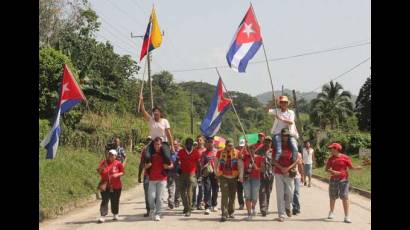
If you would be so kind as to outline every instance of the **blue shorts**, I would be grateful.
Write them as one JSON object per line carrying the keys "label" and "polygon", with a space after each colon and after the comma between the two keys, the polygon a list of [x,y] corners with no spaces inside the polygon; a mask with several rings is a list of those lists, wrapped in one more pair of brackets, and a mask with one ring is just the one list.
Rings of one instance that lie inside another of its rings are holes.
{"label": "blue shorts", "polygon": [[260,183],[260,179],[255,179],[249,178],[243,182],[243,186],[246,200],[252,200],[257,201],[257,198],[259,194]]}
{"label": "blue shorts", "polygon": [[304,164],[304,174],[307,176],[311,176],[312,174],[312,164]]}

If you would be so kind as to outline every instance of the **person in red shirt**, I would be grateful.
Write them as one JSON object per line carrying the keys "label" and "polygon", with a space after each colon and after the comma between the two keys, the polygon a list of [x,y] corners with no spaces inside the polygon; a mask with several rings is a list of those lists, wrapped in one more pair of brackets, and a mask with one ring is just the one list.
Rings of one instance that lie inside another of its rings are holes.
{"label": "person in red shirt", "polygon": [[193,192],[192,194],[193,187],[196,183],[196,171],[199,166],[200,154],[198,150],[193,148],[193,142],[194,142],[192,138],[187,138],[185,141],[185,148],[180,150],[178,153],[178,155],[181,172],[179,179],[180,186],[179,186],[184,208],[183,212],[187,217],[191,215],[192,207],[192,200]]}
{"label": "person in red shirt", "polygon": [[[203,210],[204,208],[203,200],[204,194],[204,188],[200,171],[200,167],[197,167],[196,175],[196,179],[197,183],[193,186],[193,196],[192,205],[193,207],[197,206],[197,210]],[[197,145],[198,146],[194,147],[199,153],[201,159],[203,152],[207,151],[206,150],[205,145],[205,137],[202,135],[197,135],[196,140]],[[198,195],[197,193],[198,190]]]}
{"label": "person in red shirt", "polygon": [[215,163],[216,153],[217,152],[214,146],[212,138],[208,138],[205,143],[206,151],[202,153],[201,162],[201,169],[202,179],[204,186],[204,192],[205,214],[209,216],[210,211],[217,212],[217,200],[219,187],[218,182],[216,175]]}
{"label": "person in red shirt", "polygon": [[150,208],[150,212],[152,217],[155,221],[159,221],[162,207],[163,203],[162,197],[165,190],[167,179],[167,174],[165,170],[170,169],[174,166],[171,160],[167,165],[165,162],[165,158],[161,152],[162,140],[160,137],[156,137],[153,141],[154,146],[154,150],[151,156],[151,161],[145,164],[145,170],[148,170],[149,183],[148,192],[148,199]]}
{"label": "person in red shirt", "polygon": [[120,161],[116,160],[118,154],[115,149],[109,150],[107,159],[101,161],[96,171],[100,174],[101,182],[107,185],[100,188],[102,200],[100,207],[100,212],[101,216],[98,221],[101,223],[105,222],[105,217],[108,213],[108,204],[111,200],[111,210],[114,216],[113,219],[118,221],[119,217],[118,215],[119,211],[119,201],[122,189],[122,185],[120,177],[124,174],[124,168]]}
{"label": "person in red shirt", "polygon": [[262,132],[260,133],[258,133],[258,141],[255,145],[254,143],[254,147],[255,151],[256,151],[263,147],[265,138],[267,136]]}
{"label": "person in red shirt", "polygon": [[[285,212],[288,217],[292,217],[292,207],[294,192],[294,176],[290,175],[289,171],[294,168],[298,161],[293,161],[292,152],[291,148],[288,143],[290,137],[290,133],[288,128],[284,128],[281,130],[282,152],[278,160],[273,160],[275,168],[274,173],[275,179],[275,183],[277,198],[278,218],[276,219],[280,222],[283,222],[285,218]],[[277,152],[275,152],[275,159],[277,159]]]}
{"label": "person in red shirt", "polygon": [[[251,220],[252,216],[256,215],[255,206],[256,206],[257,198],[259,194],[261,169],[260,171],[262,163],[264,159],[261,155],[254,154],[254,150],[249,150],[252,152],[244,151],[242,156],[244,164],[244,180],[243,185],[245,193],[245,197],[246,201],[245,201],[248,214],[247,220]],[[252,208],[252,213],[250,212]],[[244,147],[247,148],[247,146]]]}
{"label": "person in red shirt", "polygon": [[331,151],[332,155],[328,160],[326,164],[326,171],[331,174],[329,185],[330,209],[328,219],[334,219],[334,208],[336,199],[340,197],[342,200],[345,217],[344,220],[345,223],[351,223],[349,216],[349,203],[348,196],[349,188],[348,173],[348,169],[361,169],[361,166],[353,166],[350,157],[346,155],[341,153],[342,147],[339,143],[331,143],[328,147]]}

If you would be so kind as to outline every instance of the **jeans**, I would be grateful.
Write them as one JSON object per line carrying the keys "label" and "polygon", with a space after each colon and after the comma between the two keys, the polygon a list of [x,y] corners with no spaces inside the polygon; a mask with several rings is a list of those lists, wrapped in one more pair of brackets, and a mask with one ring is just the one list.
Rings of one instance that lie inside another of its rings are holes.
{"label": "jeans", "polygon": [[238,202],[240,206],[243,206],[244,204],[244,190],[243,183],[242,183],[238,181],[237,184],[238,201]]}
{"label": "jeans", "polygon": [[196,184],[196,177],[194,174],[182,173],[179,178],[180,188],[180,192],[184,208],[184,211],[191,211],[192,209],[193,186]]}
{"label": "jeans", "polygon": [[168,198],[167,200],[168,204],[174,206],[175,202],[176,188],[176,175],[174,174],[168,174],[167,180]]}
{"label": "jeans", "polygon": [[218,182],[215,174],[213,173],[206,177],[203,177],[204,191],[204,197],[205,209],[212,207],[216,207],[217,205],[217,200],[219,188]]}
{"label": "jeans", "polygon": [[148,196],[149,182],[149,178],[148,176],[144,176],[143,186],[144,188],[144,192],[146,207],[147,213],[150,213],[149,199]]}
{"label": "jeans", "polygon": [[162,201],[163,194],[165,190],[166,185],[166,181],[149,181],[148,196],[149,203],[151,214],[160,215],[163,204],[163,199]]}
{"label": "jeans", "polygon": [[100,207],[100,212],[101,216],[106,216],[108,213],[108,204],[110,200],[111,202],[111,212],[114,214],[118,214],[119,210],[119,201],[121,193],[121,189],[113,189],[113,191],[111,191],[108,189],[105,191],[101,192],[102,201]]}
{"label": "jeans", "polygon": [[[161,153],[164,159],[164,164],[169,164],[171,161],[171,154],[169,144],[166,142],[162,142]],[[145,153],[144,159],[145,163],[150,163],[151,161],[151,156],[154,151],[153,143],[152,140],[148,147],[146,152]]]}
{"label": "jeans", "polygon": [[300,178],[295,178],[294,181],[294,193],[292,207],[293,205],[293,211],[300,212],[299,194],[300,189],[300,185],[301,181]]}
{"label": "jeans", "polygon": [[275,173],[276,185],[277,202],[277,206],[278,212],[279,217],[285,217],[285,209],[287,209],[291,210],[292,208],[294,185],[294,178],[292,178],[286,175],[278,174]]}
{"label": "jeans", "polygon": [[274,176],[270,177],[271,178],[266,178],[262,176],[261,177],[260,181],[259,196],[259,201],[260,211],[263,212],[268,213],[269,207],[269,200],[272,191],[274,179]]}
{"label": "jeans", "polygon": [[237,178],[227,178],[223,176],[219,177],[221,189],[221,206],[222,216],[224,217],[228,217],[228,215],[232,215],[234,213],[235,205],[235,199],[237,188]]}
{"label": "jeans", "polygon": [[248,200],[257,201],[257,198],[259,194],[260,183],[260,179],[256,179],[250,178],[246,180],[245,180],[243,184],[243,186],[245,194],[245,199]]}
{"label": "jeans", "polygon": [[[275,159],[277,161],[279,160],[282,153],[282,149],[281,134],[274,134],[272,138],[273,140],[273,144],[276,152]],[[297,159],[298,149],[297,145],[298,145],[297,141],[295,137],[289,136],[289,140],[288,145],[290,146],[292,153],[292,160],[294,163]]]}

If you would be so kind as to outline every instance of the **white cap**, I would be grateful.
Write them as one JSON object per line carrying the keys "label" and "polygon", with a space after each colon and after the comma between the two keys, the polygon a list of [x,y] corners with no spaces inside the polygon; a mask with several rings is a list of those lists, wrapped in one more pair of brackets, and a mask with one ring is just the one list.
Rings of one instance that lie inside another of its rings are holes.
{"label": "white cap", "polygon": [[117,156],[118,154],[116,150],[115,149],[111,149],[110,151],[109,149],[109,154],[111,154]]}
{"label": "white cap", "polygon": [[240,147],[245,146],[245,139],[241,139],[239,142],[239,146],[242,146]]}

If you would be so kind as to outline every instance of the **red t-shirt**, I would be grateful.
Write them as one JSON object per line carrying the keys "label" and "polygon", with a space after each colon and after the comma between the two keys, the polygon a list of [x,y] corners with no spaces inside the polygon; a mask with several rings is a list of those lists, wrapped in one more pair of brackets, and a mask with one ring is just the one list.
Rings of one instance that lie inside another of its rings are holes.
{"label": "red t-shirt", "polygon": [[264,143],[258,143],[260,142],[256,143],[254,146],[255,148],[255,152],[256,151],[263,147],[264,145]]}
{"label": "red t-shirt", "polygon": [[178,152],[178,156],[180,161],[180,166],[182,173],[184,173],[195,174],[197,169],[197,165],[199,161],[201,156],[199,150],[197,149],[192,150],[192,151],[189,155],[188,152],[187,153],[186,149],[182,149]]}
{"label": "red t-shirt", "polygon": [[163,166],[164,162],[164,161],[163,157],[161,153],[154,153],[151,157],[151,161],[152,165],[151,166],[148,170],[149,170],[148,176],[150,181],[166,181],[167,179],[167,175]]}
{"label": "red t-shirt", "polygon": [[111,188],[115,189],[121,189],[122,187],[122,183],[120,177],[114,178],[112,175],[116,173],[125,172],[122,164],[120,161],[116,160],[110,163],[108,161],[104,160],[100,162],[98,169],[102,169],[104,168],[103,172],[100,174],[101,178],[101,180],[105,181],[109,181],[107,188],[113,187]]}
{"label": "red t-shirt", "polygon": [[[256,165],[259,169],[252,169],[249,175],[250,175],[250,178],[255,179],[260,179],[261,170],[260,172],[260,170],[263,160],[264,160],[262,156],[254,154],[254,160]],[[244,170],[247,170],[251,162],[251,157],[249,154],[245,154],[243,158],[244,164]]]}
{"label": "red t-shirt", "polygon": [[[280,158],[279,159],[278,163],[283,167],[287,167],[291,165],[292,163],[292,153],[290,149],[290,148],[282,146],[282,153]],[[281,170],[277,167],[275,167],[275,173],[279,174],[283,174]],[[276,156],[276,153],[275,154]]]}
{"label": "red t-shirt", "polygon": [[328,160],[326,166],[326,168],[329,168],[335,171],[341,172],[341,175],[337,176],[331,176],[331,179],[338,179],[336,180],[348,179],[348,173],[347,169],[350,168],[352,168],[352,162],[349,156],[340,153],[339,156],[331,156]]}

